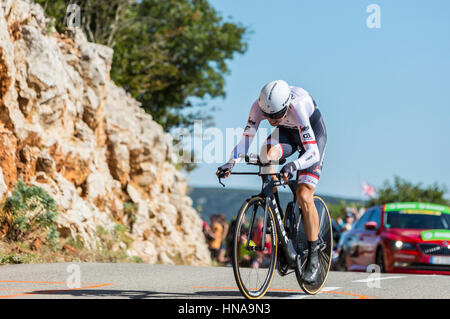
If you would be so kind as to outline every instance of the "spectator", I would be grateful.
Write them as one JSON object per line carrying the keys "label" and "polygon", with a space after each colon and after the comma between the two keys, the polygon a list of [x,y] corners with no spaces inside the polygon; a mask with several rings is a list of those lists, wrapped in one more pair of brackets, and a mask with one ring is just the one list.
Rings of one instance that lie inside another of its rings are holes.
{"label": "spectator", "polygon": [[367,209],[368,208],[362,207],[360,208],[359,208],[358,212],[358,216],[357,220],[358,219],[364,214]]}
{"label": "spectator", "polygon": [[224,264],[228,263],[230,259],[226,256],[227,247],[226,246],[226,240],[228,233],[229,229],[229,225],[223,213],[222,213],[218,215],[218,220],[220,224],[221,224],[223,228],[223,232],[221,240],[221,244],[217,260],[219,261],[217,262]]}
{"label": "spectator", "polygon": [[259,266],[262,268],[266,268],[269,267],[270,263],[270,260],[272,252],[272,238],[270,234],[266,234],[265,237],[265,243],[264,247],[265,249],[262,253],[258,253],[260,254]]}
{"label": "spectator", "polygon": [[345,223],[344,222],[342,218],[341,217],[337,217],[336,222],[339,227],[342,228]]}
{"label": "spectator", "polygon": [[204,235],[207,242],[209,242],[212,238],[213,240],[212,233],[212,232],[210,227],[206,221],[202,220],[203,228],[202,227],[203,233]]}
{"label": "spectator", "polygon": [[253,238],[252,238],[256,245],[261,245],[263,232],[263,219],[261,218],[256,218],[253,230]]}
{"label": "spectator", "polygon": [[342,218],[338,217],[337,219],[332,219],[332,224],[333,242],[333,250],[335,250],[339,241],[342,230],[343,222]]}
{"label": "spectator", "polygon": [[210,217],[211,223],[210,227],[211,229],[211,235],[212,239],[210,240],[208,244],[211,255],[212,260],[217,260],[222,241],[223,227],[219,221],[218,215],[214,215]]}
{"label": "spectator", "polygon": [[358,212],[356,208],[354,207],[346,207],[346,216],[350,214],[351,215],[353,216],[353,222],[358,219]]}
{"label": "spectator", "polygon": [[[265,235],[264,247],[265,249],[261,252],[256,252],[252,261],[251,268],[266,268],[269,266],[272,249],[271,235],[267,233]],[[263,229],[264,223],[262,218],[256,218],[255,225],[253,229],[253,241],[257,246],[261,246],[262,242],[263,234]]]}
{"label": "spectator", "polygon": [[345,222],[342,228],[342,232],[344,232],[350,230],[354,221],[355,221],[355,217],[353,213],[349,211],[348,211],[345,218]]}
{"label": "spectator", "polygon": [[233,241],[233,234],[236,224],[236,217],[233,217],[233,218],[230,223],[229,228],[229,230],[225,240],[226,251],[226,255],[229,259],[231,255],[232,257]]}

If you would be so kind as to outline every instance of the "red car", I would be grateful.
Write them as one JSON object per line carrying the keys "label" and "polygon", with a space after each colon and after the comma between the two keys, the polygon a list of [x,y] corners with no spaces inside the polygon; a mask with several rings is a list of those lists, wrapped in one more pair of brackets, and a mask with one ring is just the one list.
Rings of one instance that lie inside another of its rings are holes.
{"label": "red car", "polygon": [[352,229],[342,235],[338,246],[337,270],[366,271],[368,266],[375,264],[380,267],[381,272],[393,272],[431,274],[445,274],[450,275],[450,210],[448,206],[425,203],[409,202],[405,203],[393,203],[369,208],[357,222],[353,225]]}

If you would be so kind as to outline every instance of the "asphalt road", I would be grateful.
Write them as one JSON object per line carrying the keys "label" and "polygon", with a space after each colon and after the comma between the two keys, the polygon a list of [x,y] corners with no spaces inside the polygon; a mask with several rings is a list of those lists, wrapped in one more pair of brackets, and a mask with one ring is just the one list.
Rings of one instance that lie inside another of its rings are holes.
{"label": "asphalt road", "polygon": [[[58,264],[0,265],[0,298],[109,298],[242,298],[235,284],[232,267],[205,267],[133,264],[82,263],[78,264],[62,263]],[[355,273],[341,272],[331,272],[321,293],[311,296],[304,294],[298,285],[294,274],[282,277],[276,272],[271,286],[265,298],[287,298],[292,299],[313,298],[332,298],[353,299],[382,298],[433,299],[450,298],[450,276],[426,275]]]}

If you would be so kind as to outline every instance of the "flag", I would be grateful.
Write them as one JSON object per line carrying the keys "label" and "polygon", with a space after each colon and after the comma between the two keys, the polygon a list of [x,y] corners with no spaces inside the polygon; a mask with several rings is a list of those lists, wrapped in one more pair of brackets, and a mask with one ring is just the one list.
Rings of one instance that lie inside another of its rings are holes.
{"label": "flag", "polygon": [[374,186],[371,185],[365,182],[363,182],[362,185],[362,190],[363,194],[369,197],[374,197],[376,196],[376,192]]}

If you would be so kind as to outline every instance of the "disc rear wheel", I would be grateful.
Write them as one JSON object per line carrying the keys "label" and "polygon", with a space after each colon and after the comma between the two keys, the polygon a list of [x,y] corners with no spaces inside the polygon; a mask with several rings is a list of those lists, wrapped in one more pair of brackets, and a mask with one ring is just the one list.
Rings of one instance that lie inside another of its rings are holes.
{"label": "disc rear wheel", "polygon": [[[300,286],[305,293],[313,295],[318,293],[325,283],[330,269],[332,258],[333,239],[331,217],[325,202],[318,196],[314,196],[314,201],[319,217],[319,231],[318,236],[320,241],[319,262],[319,266],[321,270],[317,281],[313,284],[308,284],[303,281],[298,270],[296,270],[296,276]],[[308,247],[306,235],[302,221],[304,220],[300,217],[297,226],[298,233],[297,238],[297,249],[298,253],[305,251]],[[305,271],[307,259],[307,253],[301,256],[302,266],[302,274]]]}

